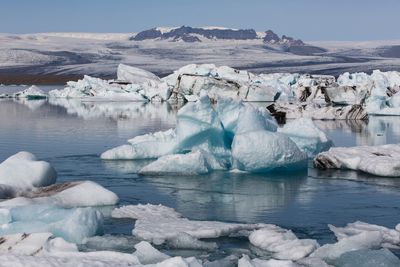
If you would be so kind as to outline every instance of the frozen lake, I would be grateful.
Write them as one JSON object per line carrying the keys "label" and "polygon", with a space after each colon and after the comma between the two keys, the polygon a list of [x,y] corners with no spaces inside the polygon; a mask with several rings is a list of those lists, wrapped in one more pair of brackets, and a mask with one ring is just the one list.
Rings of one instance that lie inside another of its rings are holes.
{"label": "frozen lake", "polygon": [[[313,168],[311,161],[307,172],[284,176],[275,174],[261,175],[253,175],[240,173],[216,172],[201,176],[162,177],[140,176],[135,173],[143,162],[125,161],[104,161],[99,158],[99,154],[110,148],[126,143],[126,140],[137,135],[174,127],[177,108],[166,104],[149,104],[129,102],[87,102],[60,100],[49,102],[45,100],[25,101],[1,100],[0,105],[0,161],[21,150],[29,151],[52,164],[58,172],[58,181],[82,180],[86,179],[95,181],[116,193],[120,198],[120,204],[153,203],[172,207],[190,219],[238,222],[259,222],[276,224],[284,228],[293,230],[298,236],[316,239],[321,243],[334,242],[334,234],[328,230],[328,223],[340,226],[359,220],[392,228],[400,221],[400,179],[381,178],[350,171],[319,171]],[[328,134],[336,146],[371,145],[390,143],[398,143],[400,139],[400,117],[372,117],[368,122],[316,121],[317,125]],[[132,221],[127,220],[107,219],[105,233],[130,235],[133,227]],[[226,239],[216,240],[222,244],[218,253],[223,254],[228,251],[248,246],[247,240],[232,240]],[[180,251],[169,251],[174,254],[193,253]]]}

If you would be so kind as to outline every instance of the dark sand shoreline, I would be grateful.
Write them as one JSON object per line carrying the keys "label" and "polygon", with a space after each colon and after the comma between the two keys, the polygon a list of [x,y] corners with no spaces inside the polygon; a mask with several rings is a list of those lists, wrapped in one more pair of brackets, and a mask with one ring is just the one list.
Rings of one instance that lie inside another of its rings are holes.
{"label": "dark sand shoreline", "polygon": [[48,85],[55,85],[64,84],[69,81],[75,81],[79,79],[83,78],[83,75],[65,75],[43,74],[12,74],[8,73],[6,74],[0,74],[0,84],[8,85],[17,84],[25,84]]}

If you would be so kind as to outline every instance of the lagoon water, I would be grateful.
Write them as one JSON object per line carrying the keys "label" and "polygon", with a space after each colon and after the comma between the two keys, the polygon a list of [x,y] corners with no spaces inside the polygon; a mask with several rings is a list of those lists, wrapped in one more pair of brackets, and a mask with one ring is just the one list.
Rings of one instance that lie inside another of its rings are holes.
{"label": "lagoon water", "polygon": [[[313,168],[311,161],[307,172],[285,175],[272,174],[254,175],[239,173],[215,172],[209,175],[197,176],[168,176],[158,177],[137,175],[136,171],[146,162],[136,161],[104,161],[99,158],[100,153],[110,148],[126,143],[127,139],[145,133],[162,130],[174,127],[177,108],[166,104],[149,104],[129,102],[85,102],[74,100],[59,99],[50,101],[44,100],[21,101],[13,100],[0,100],[0,162],[18,151],[25,150],[34,153],[39,158],[50,162],[58,172],[58,181],[66,181],[87,179],[95,181],[118,194],[120,198],[120,205],[143,203],[161,204],[172,207],[190,219],[227,221],[232,222],[255,222],[272,223],[294,231],[300,237],[316,238],[320,243],[334,242],[334,237],[327,227],[328,223],[340,226],[359,220],[393,228],[400,220],[400,178],[381,178],[350,171],[320,171]],[[370,145],[400,142],[400,117],[372,117],[368,122],[316,121],[317,125],[328,134],[336,146]],[[122,235],[130,235],[134,223],[129,220],[106,219],[105,234]],[[232,249],[242,249],[248,245],[242,240],[221,239],[217,241],[222,244],[219,253],[223,254]],[[181,254],[185,252],[170,251],[171,254]]]}

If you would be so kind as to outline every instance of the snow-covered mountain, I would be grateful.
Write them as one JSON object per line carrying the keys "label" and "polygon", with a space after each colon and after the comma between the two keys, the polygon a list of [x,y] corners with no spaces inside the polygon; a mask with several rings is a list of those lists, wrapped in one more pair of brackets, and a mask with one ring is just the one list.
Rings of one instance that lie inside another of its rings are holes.
{"label": "snow-covered mountain", "polygon": [[[133,36],[138,39],[141,34],[123,33],[48,33],[18,34],[0,33],[0,83],[61,83],[83,77],[85,74],[102,78],[114,78],[116,69],[119,63],[135,66],[155,73],[160,76],[164,76],[185,65],[193,63],[212,63],[218,66],[225,65],[257,73],[286,72],[325,74],[337,75],[346,71],[354,72],[359,71],[369,72],[374,69],[389,70],[400,70],[400,41],[326,42],[307,41],[300,43],[286,36],[280,37],[272,31],[258,32],[217,27],[201,27],[204,36],[196,33],[176,35],[183,30],[179,28],[156,28],[157,35],[174,36],[165,39],[158,37],[147,39],[143,37],[143,41],[131,40]],[[206,38],[217,33],[219,38]],[[201,41],[190,42],[195,37]],[[238,39],[223,39],[229,37]],[[244,39],[249,37],[254,39]]]}
{"label": "snow-covered mountain", "polygon": [[138,41],[149,40],[149,39],[191,42],[200,42],[204,39],[215,40],[251,40],[262,39],[264,43],[282,45],[304,45],[303,40],[297,40],[291,37],[284,35],[280,37],[270,29],[264,32],[257,32],[253,29],[235,29],[219,27],[198,27],[182,26],[180,27],[172,27],[168,28],[164,27],[158,27],[142,31],[131,37],[130,40]]}

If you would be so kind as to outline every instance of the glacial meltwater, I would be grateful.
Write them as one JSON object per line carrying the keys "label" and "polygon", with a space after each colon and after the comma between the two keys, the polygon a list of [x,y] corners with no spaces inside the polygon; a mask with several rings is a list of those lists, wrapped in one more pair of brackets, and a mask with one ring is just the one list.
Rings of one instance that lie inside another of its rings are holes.
{"label": "glacial meltwater", "polygon": [[[200,220],[212,220],[228,222],[271,223],[293,231],[298,237],[317,239],[320,244],[336,241],[327,224],[342,226],[358,220],[393,228],[400,222],[400,178],[381,178],[351,171],[323,171],[314,169],[310,160],[308,171],[288,175],[270,174],[251,174],[217,171],[208,175],[192,176],[142,176],[135,173],[147,162],[140,161],[107,161],[100,159],[99,155],[106,150],[125,143],[127,139],[145,133],[174,128],[177,108],[166,103],[152,104],[133,102],[84,102],[76,100],[55,99],[51,100],[0,100],[0,162],[19,151],[30,151],[39,158],[50,162],[58,172],[58,181],[92,180],[115,192],[120,198],[119,205],[144,203],[161,204],[175,209],[189,219]],[[373,145],[400,142],[400,117],[370,117],[369,122],[357,121],[315,121],[316,125],[330,136],[336,146]],[[160,248],[172,255],[192,255],[205,258],[218,258],[235,253],[240,255],[249,249],[247,238],[221,238],[215,240],[219,245],[218,251],[208,252],[173,250],[164,247]],[[124,236],[130,241],[134,222],[132,220],[106,218],[104,235],[111,239],[113,235]],[[133,251],[133,247],[111,246],[105,249]],[[97,250],[96,245],[87,244],[82,250]]]}

